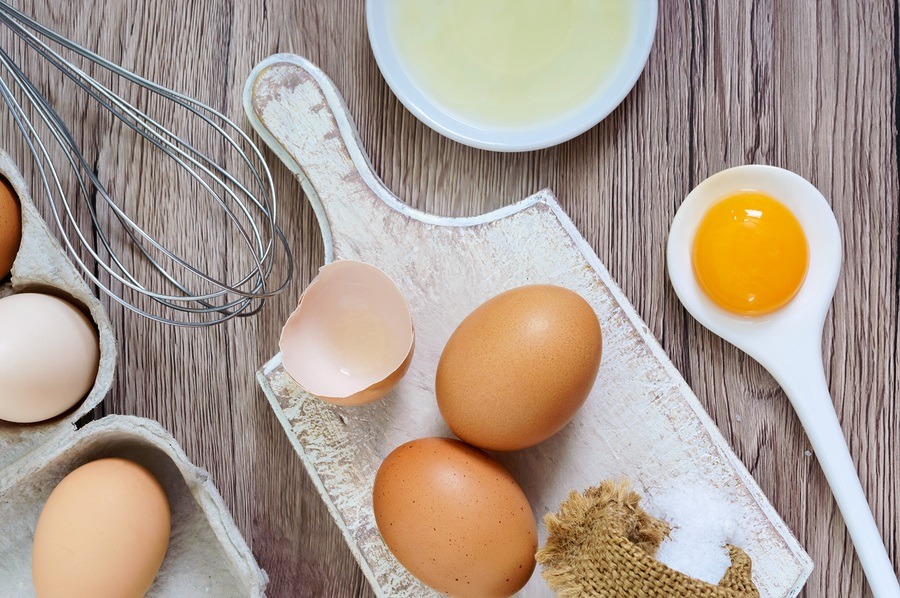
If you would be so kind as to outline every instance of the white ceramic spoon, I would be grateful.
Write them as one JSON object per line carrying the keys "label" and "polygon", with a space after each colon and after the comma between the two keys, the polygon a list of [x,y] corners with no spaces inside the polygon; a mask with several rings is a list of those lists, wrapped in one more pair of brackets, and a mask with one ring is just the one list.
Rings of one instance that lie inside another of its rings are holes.
{"label": "white ceramic spoon", "polygon": [[[688,310],[702,325],[750,355],[766,368],[785,390],[808,436],[842,513],[875,598],[900,597],[900,586],[869,508],[834,409],[824,373],[821,349],[823,324],[834,294],[841,266],[841,238],[835,218],[826,200],[813,185],[795,173],[771,166],[750,165],[725,170],[703,181],[687,196],[673,220],[667,250],[669,276],[677,295]],[[785,204],[798,219],[806,234],[810,248],[808,273],[799,292],[789,304],[773,314],[756,317],[737,316],[721,309],[707,297],[697,283],[692,269],[691,252],[697,227],[709,207],[728,194],[744,189],[754,189],[770,195]]]}

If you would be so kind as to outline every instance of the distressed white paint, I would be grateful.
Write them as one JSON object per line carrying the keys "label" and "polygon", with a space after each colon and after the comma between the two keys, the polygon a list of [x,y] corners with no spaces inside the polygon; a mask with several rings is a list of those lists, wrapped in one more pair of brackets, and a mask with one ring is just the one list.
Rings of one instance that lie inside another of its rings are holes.
{"label": "distressed white paint", "polygon": [[[519,203],[477,218],[442,218],[414,210],[392,195],[374,174],[338,91],[321,71],[299,56],[275,55],[256,67],[248,82],[243,103],[255,128],[300,180],[318,216],[325,241],[327,259],[356,259],[377,265],[395,280],[409,301],[417,332],[416,351],[408,374],[385,400],[359,408],[335,408],[304,394],[283,370],[277,355],[261,369],[257,376],[274,410],[376,592],[384,596],[422,596],[430,593],[396,562],[377,533],[371,506],[371,487],[380,461],[396,446],[413,438],[450,433],[441,419],[433,395],[435,369],[442,348],[454,328],[479,303],[507,289],[529,283],[552,283],[574,289],[595,308],[604,331],[604,355],[598,379],[589,399],[570,425],[551,439],[528,450],[498,455],[524,488],[537,517],[556,509],[571,489],[583,489],[611,477],[631,477],[653,513],[655,496],[664,496],[673,486],[741,514],[745,550],[754,558],[754,577],[763,596],[796,596],[811,571],[812,564],[610,276],[549,191],[543,191]],[[522,596],[550,596],[549,590],[537,573],[523,591]]]}

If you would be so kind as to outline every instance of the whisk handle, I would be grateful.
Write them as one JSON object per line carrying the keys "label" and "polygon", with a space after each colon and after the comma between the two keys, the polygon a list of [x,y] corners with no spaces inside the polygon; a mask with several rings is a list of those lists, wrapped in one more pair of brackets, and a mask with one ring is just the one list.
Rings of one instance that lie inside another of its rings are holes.
{"label": "whisk handle", "polygon": [[302,57],[289,54],[277,54],[266,59],[253,69],[245,86],[243,103],[251,124],[268,145],[298,178],[317,215],[325,242],[326,260],[331,262],[336,256],[356,253],[341,245],[360,238],[360,229],[390,215],[385,213],[385,206],[400,212],[400,201],[389,192],[374,172],[358,138],[355,126],[341,96],[334,85],[320,69]]}

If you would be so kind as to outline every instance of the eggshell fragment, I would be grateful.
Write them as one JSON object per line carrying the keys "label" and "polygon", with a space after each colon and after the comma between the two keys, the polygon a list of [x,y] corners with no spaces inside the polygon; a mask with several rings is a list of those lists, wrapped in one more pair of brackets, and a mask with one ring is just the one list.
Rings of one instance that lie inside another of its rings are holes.
{"label": "eggshell fragment", "polygon": [[380,467],[374,483],[373,506],[377,526],[385,542],[397,559],[419,580],[438,591],[452,596],[486,598],[511,596],[526,584],[533,572],[537,545],[537,528],[528,500],[512,476],[498,463],[480,450],[458,441],[444,438],[425,438],[406,443],[391,452]]}
{"label": "eggshell fragment", "polygon": [[464,319],[447,342],[438,364],[435,390],[440,411],[451,430],[464,441],[484,449],[503,451],[522,449],[546,440],[565,426],[585,401],[596,379],[602,354],[602,336],[599,321],[590,304],[574,291],[551,285],[533,285],[512,289],[485,302]]}
{"label": "eggshell fragment", "polygon": [[171,517],[169,503],[162,487],[149,471],[134,462],[119,458],[107,458],[90,462],[69,473],[51,493],[42,511],[36,527],[32,557],[32,577],[38,598],[91,598],[103,596],[132,597],[144,596],[151,585],[165,557],[171,530]]}
{"label": "eggshell fragment", "polygon": [[13,189],[5,179],[0,176],[0,279],[4,278],[9,275],[21,243],[22,231],[21,209],[19,202]]}
{"label": "eggshell fragment", "polygon": [[93,323],[73,304],[54,296],[38,293],[19,293],[0,299],[0,419],[17,423],[29,423],[43,421],[62,414],[82,400],[94,385],[100,358],[98,335]]}
{"label": "eggshell fragment", "polygon": [[384,272],[372,265],[343,259],[323,267],[304,293],[297,308],[291,315],[283,328],[279,344],[284,368],[303,389],[325,401],[341,405],[359,405],[380,399],[396,385],[408,369],[413,354],[414,336],[412,319],[407,303],[396,285]]}

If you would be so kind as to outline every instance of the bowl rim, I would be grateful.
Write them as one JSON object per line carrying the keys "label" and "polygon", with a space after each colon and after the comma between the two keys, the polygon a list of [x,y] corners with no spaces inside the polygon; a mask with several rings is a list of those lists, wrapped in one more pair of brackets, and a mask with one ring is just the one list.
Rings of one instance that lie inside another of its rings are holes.
{"label": "bowl rim", "polygon": [[446,112],[426,95],[407,72],[396,52],[391,39],[386,7],[388,0],[366,0],[366,18],[369,41],[381,74],[396,97],[421,122],[442,135],[470,147],[501,152],[523,152],[553,147],[584,133],[606,118],[625,98],[636,84],[646,65],[655,39],[658,17],[658,0],[639,0],[636,31],[631,42],[633,49],[613,81],[602,93],[598,93],[582,106],[568,115],[525,130],[490,128],[467,123]]}

